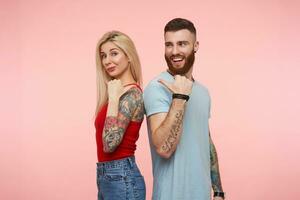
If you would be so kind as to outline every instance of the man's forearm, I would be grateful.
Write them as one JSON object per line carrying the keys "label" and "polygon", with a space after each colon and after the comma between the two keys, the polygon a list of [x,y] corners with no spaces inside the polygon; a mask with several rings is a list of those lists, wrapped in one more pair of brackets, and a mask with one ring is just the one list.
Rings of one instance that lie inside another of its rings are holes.
{"label": "man's forearm", "polygon": [[185,105],[185,101],[180,99],[173,99],[171,106],[167,115],[165,119],[160,126],[156,129],[152,135],[155,147],[156,146],[157,151],[162,157],[169,158],[173,153],[176,149],[177,145],[179,142],[182,132],[183,117],[184,113]]}
{"label": "man's forearm", "polygon": [[211,168],[211,177],[212,185],[214,192],[223,192],[221,181],[221,179],[219,169],[218,159],[217,152],[215,146],[210,138],[210,150]]}

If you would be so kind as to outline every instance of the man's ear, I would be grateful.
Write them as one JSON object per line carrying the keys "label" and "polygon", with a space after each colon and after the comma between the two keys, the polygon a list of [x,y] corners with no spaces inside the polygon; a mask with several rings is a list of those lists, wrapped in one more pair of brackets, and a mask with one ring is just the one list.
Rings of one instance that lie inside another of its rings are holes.
{"label": "man's ear", "polygon": [[197,40],[194,44],[194,52],[195,54],[198,50],[199,46],[199,42]]}

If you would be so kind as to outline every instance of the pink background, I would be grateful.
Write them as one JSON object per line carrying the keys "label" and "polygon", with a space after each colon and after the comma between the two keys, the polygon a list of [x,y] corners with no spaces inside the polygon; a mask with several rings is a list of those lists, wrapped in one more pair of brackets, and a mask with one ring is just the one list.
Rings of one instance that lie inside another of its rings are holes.
{"label": "pink background", "polygon": [[[11,200],[63,200],[67,199],[80,200],[96,199],[96,188],[95,173],[96,151],[93,122],[93,117],[96,99],[95,70],[95,46],[98,39],[104,32],[114,29],[125,32],[134,40],[142,62],[145,85],[157,74],[167,67],[164,60],[163,31],[165,23],[176,16],[190,19],[197,26],[200,49],[196,56],[194,76],[209,88],[212,99],[212,117],[210,123],[212,135],[218,151],[224,189],[227,193],[227,199],[260,200],[270,199],[275,200],[299,198],[300,161],[296,153],[300,151],[299,138],[299,116],[300,111],[299,76],[300,51],[299,44],[299,1],[270,0],[218,1],[143,1],[138,0],[120,1],[76,1],[72,0],[58,1],[39,1],[35,0],[17,1],[1,1],[0,12],[1,41],[0,50],[1,124],[0,153],[1,157],[0,174],[0,199]],[[152,184],[150,155],[146,127],[144,122],[136,156],[147,185],[147,199],[150,199]]]}

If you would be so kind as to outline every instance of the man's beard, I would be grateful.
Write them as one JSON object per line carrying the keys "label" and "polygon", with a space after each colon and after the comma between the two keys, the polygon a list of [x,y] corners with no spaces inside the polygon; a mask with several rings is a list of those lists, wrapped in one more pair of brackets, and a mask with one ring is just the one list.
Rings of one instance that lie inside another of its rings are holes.
{"label": "man's beard", "polygon": [[[185,75],[192,67],[194,63],[195,58],[195,54],[193,50],[191,53],[191,54],[186,57],[184,55],[185,62],[184,66],[180,68],[177,68],[172,65],[172,61],[165,55],[165,59],[167,63],[169,69],[172,74],[177,75]],[[171,57],[182,56],[180,55],[173,55],[175,56],[171,56]]]}

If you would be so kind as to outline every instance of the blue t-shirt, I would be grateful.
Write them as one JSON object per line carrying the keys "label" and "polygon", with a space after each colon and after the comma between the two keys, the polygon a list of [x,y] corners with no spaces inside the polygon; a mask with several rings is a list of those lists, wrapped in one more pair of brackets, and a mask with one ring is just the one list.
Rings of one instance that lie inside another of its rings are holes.
{"label": "blue t-shirt", "polygon": [[[209,132],[208,122],[210,115],[210,97],[207,89],[195,80],[189,100],[186,105],[183,122],[183,131],[180,140],[174,153],[169,159],[161,158],[156,152],[154,147],[151,142],[151,131],[148,123],[148,132],[151,150],[153,169],[153,200],[207,200],[211,199],[210,157]],[[156,80],[162,79],[172,83],[174,80],[173,76],[167,72],[162,72],[159,76],[152,80],[147,86],[144,91],[144,101],[147,117],[159,113],[164,113],[168,112],[172,101],[172,93]]]}

